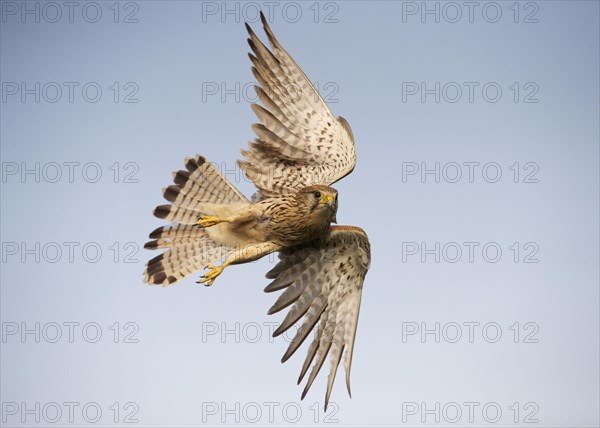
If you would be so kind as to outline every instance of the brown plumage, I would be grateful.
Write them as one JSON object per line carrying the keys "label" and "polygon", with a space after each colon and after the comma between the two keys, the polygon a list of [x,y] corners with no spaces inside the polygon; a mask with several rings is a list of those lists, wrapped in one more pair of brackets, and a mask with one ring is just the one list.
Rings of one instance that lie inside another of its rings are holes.
{"label": "brown plumage", "polygon": [[[252,127],[258,137],[243,154],[244,158],[239,164],[258,189],[251,202],[220,174],[216,167],[200,155],[185,160],[186,169],[174,172],[174,183],[162,191],[169,204],[156,207],[154,215],[175,224],[157,229],[150,234],[151,241],[144,246],[148,249],[165,249],[163,253],[148,262],[144,280],[151,284],[171,285],[206,266],[210,270],[198,281],[210,286],[227,266],[256,260],[272,252],[279,252],[280,261],[266,276],[272,280],[265,292],[284,290],[270,310],[269,315],[290,308],[274,336],[279,335],[299,321],[300,326],[281,362],[289,359],[313,330],[314,336],[307,352],[298,383],[309,373],[307,383],[302,394],[303,399],[329,355],[330,367],[324,406],[327,408],[338,366],[344,356],[347,389],[350,394],[350,372],[364,278],[370,266],[370,245],[365,231],[354,226],[330,226],[335,221],[338,205],[338,192],[329,186],[353,171],[356,160],[354,137],[347,120],[333,115],[301,69],[279,43],[261,13],[261,19],[271,47],[267,48],[249,27],[252,70],[260,85],[256,89],[263,106],[251,106],[261,122]],[[212,264],[224,259],[220,267]]]}
{"label": "brown plumage", "polygon": [[[304,244],[314,239],[324,236],[329,232],[330,224],[336,222],[337,204],[337,191],[330,187],[322,185],[314,185],[301,189],[293,194],[274,197],[266,199],[251,205],[248,210],[259,215],[258,220],[266,222],[264,236],[259,240],[273,242],[284,247],[289,247]],[[233,222],[230,226],[235,233],[235,231]]]}

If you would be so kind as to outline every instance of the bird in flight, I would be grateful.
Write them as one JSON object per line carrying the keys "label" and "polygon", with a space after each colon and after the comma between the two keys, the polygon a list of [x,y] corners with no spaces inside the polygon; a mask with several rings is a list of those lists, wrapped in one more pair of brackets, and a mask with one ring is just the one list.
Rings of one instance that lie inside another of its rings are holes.
{"label": "bird in flight", "polygon": [[262,23],[270,44],[269,50],[246,23],[253,73],[259,85],[254,87],[263,106],[253,103],[252,108],[260,122],[251,126],[258,137],[242,153],[244,159],[237,163],[258,190],[250,201],[220,173],[215,165],[199,155],[185,160],[185,169],[173,173],[174,183],[163,190],[163,195],[170,204],[158,206],[153,213],[157,217],[173,223],[153,230],[144,248],[167,250],[146,264],[145,283],[171,285],[203,268],[208,269],[198,282],[210,287],[228,266],[252,261],[278,251],[280,262],[265,275],[273,281],[265,287],[266,292],[283,291],[267,313],[272,314],[289,307],[287,314],[273,335],[278,336],[301,320],[299,328],[282,359],[286,362],[314,329],[314,334],[298,380],[300,385],[314,360],[301,399],[305,397],[328,355],[330,366],[324,408],[328,405],[338,366],[344,357],[347,389],[350,395],[350,372],[364,279],[370,265],[370,245],[366,232],[355,226],[335,226],[339,195],[331,185],[353,171],[356,161],[355,141],[350,126],[343,117],[334,117],[322,98],[298,65],[276,39],[262,12]]}

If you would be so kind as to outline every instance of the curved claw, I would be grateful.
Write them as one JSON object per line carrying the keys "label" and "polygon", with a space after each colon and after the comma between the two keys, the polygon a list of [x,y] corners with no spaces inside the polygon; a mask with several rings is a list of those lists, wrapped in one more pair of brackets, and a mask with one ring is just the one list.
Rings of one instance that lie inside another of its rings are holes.
{"label": "curved claw", "polygon": [[196,224],[200,225],[200,226],[205,228],[213,226],[220,223],[224,221],[224,220],[214,216],[208,216],[202,215]]}
{"label": "curved claw", "polygon": [[211,269],[206,274],[202,275],[200,280],[196,283],[201,284],[208,286],[212,286],[216,278],[221,274],[224,269],[224,266],[215,266],[211,264],[207,266],[206,265],[205,269]]}

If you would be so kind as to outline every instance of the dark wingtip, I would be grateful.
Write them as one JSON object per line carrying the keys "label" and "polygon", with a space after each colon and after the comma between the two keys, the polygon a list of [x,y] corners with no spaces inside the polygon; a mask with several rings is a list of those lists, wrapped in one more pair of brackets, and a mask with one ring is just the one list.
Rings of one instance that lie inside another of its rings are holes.
{"label": "dark wingtip", "polygon": [[147,249],[152,250],[158,248],[158,241],[156,240],[152,240],[154,241],[150,241],[144,244],[144,249]]}
{"label": "dark wingtip", "polygon": [[272,337],[277,337],[282,334],[284,330],[282,328],[281,330],[281,325],[273,332]]}
{"label": "dark wingtip", "polygon": [[[148,268],[149,267],[154,264],[157,263],[163,259],[165,253],[163,253],[155,257],[148,261],[147,266],[148,264]],[[152,269],[147,269],[150,270]]]}
{"label": "dark wingtip", "polygon": [[165,273],[164,272],[160,272],[156,274],[149,278],[149,281],[154,284],[162,284],[163,282],[167,277]]}
{"label": "dark wingtip", "polygon": [[197,166],[199,167],[206,163],[207,161],[205,157],[201,155],[197,154],[195,159],[196,163]]}
{"label": "dark wingtip", "polygon": [[167,201],[172,202],[174,203],[177,198],[179,194],[181,189],[179,186],[175,185],[171,185],[167,187],[166,187],[163,192],[163,196]]}
{"label": "dark wingtip", "polygon": [[152,239],[156,239],[160,237],[165,227],[161,226],[152,231],[149,235],[149,238]]}
{"label": "dark wingtip", "polygon": [[[258,50],[258,49],[255,42],[250,38],[248,38],[247,41],[249,46],[254,53],[256,53],[256,55],[259,55]],[[258,38],[257,39],[258,41]],[[252,59],[251,60],[252,62]]]}
{"label": "dark wingtip", "polygon": [[265,16],[262,10],[260,12],[260,16],[261,22],[263,25],[264,26],[268,26],[268,24]]}
{"label": "dark wingtip", "polygon": [[301,395],[301,400],[305,400],[303,399],[305,398],[307,394],[309,389],[308,388],[308,384],[304,389]]}
{"label": "dark wingtip", "polygon": [[197,159],[195,158],[186,158],[185,162],[185,166],[186,168],[190,173],[195,171],[198,167]]}
{"label": "dark wingtip", "polygon": [[173,179],[175,184],[182,185],[186,183],[188,181],[190,174],[188,171],[179,170],[174,173]]}
{"label": "dark wingtip", "polygon": [[272,46],[277,46],[279,45],[277,39],[276,39],[274,34],[271,29],[269,24],[265,16],[261,10],[261,16],[260,14],[262,24],[265,32]]}
{"label": "dark wingtip", "polygon": [[289,359],[293,354],[293,352],[286,351],[284,355],[282,356],[281,361],[282,364],[289,360]]}
{"label": "dark wingtip", "polygon": [[154,209],[153,214],[157,217],[163,219],[167,217],[170,212],[171,205],[161,205],[159,206],[158,206]]}

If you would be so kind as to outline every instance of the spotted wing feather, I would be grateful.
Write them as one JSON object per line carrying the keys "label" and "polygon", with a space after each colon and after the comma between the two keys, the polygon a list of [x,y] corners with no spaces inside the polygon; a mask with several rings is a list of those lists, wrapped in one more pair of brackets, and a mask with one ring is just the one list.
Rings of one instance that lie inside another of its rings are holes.
{"label": "spotted wing feather", "polygon": [[292,193],[302,187],[318,184],[330,185],[352,172],[356,161],[355,144],[350,126],[344,118],[334,116],[310,81],[294,60],[280,44],[269,27],[265,17],[261,14],[262,22],[270,43],[271,49],[265,46],[248,25],[249,43],[253,53],[249,55],[253,65],[252,71],[259,84],[256,89],[259,98],[264,106],[254,104],[252,108],[261,123],[252,126],[258,138],[249,145],[249,149],[241,152],[245,159],[239,163],[249,179],[253,181],[259,190],[258,198]]}
{"label": "spotted wing feather", "polygon": [[300,383],[307,373],[310,365],[314,362],[301,398],[305,397],[325,361],[329,355],[330,366],[324,407],[327,408],[338,366],[345,353],[346,384],[350,394],[350,370],[364,279],[370,264],[370,245],[366,234],[360,228],[339,226],[332,228],[331,234],[326,238],[305,246],[289,249],[280,253],[281,261],[266,275],[274,281],[264,290],[268,292],[285,289],[268,313],[274,313],[290,307],[285,319],[274,333],[275,336],[283,333],[303,317],[301,324],[282,359],[284,363],[299,347],[318,323],[297,383]]}

